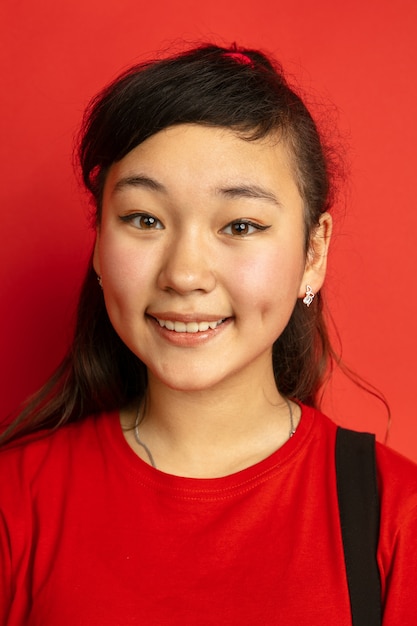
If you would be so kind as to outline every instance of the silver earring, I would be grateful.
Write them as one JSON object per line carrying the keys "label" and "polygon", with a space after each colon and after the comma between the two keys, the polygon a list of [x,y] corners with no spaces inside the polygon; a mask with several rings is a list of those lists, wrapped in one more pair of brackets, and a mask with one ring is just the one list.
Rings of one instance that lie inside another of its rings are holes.
{"label": "silver earring", "polygon": [[102,280],[101,276],[97,275],[97,280],[101,289],[102,289]]}
{"label": "silver earring", "polygon": [[303,300],[303,303],[308,307],[310,306],[315,296],[315,295],[310,285],[306,285],[306,294]]}

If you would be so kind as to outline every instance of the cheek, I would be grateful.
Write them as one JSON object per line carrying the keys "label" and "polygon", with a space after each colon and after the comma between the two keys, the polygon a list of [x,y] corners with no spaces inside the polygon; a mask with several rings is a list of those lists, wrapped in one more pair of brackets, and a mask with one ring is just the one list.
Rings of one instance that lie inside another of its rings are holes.
{"label": "cheek", "polygon": [[120,303],[126,301],[131,297],[136,297],[144,290],[149,278],[153,273],[153,266],[152,255],[146,253],[146,249],[144,250],[139,249],[137,245],[129,245],[125,242],[122,244],[114,237],[110,235],[106,236],[104,235],[101,240],[100,253],[100,263],[106,299],[110,299],[115,300]]}
{"label": "cheek", "polygon": [[293,250],[287,253],[283,248],[267,255],[261,252],[254,257],[244,259],[234,267],[233,275],[234,293],[236,301],[250,303],[253,309],[258,308],[265,312],[278,306],[284,306],[285,309],[292,310],[298,294],[300,282],[304,268],[304,260],[302,254],[295,256]]}

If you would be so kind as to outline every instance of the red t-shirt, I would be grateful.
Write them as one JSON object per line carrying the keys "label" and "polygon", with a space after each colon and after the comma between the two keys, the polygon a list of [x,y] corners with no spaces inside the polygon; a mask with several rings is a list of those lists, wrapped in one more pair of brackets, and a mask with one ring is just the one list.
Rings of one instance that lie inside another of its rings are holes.
{"label": "red t-shirt", "polygon": [[[5,626],[160,626],[267,625],[349,626],[351,622],[335,483],[334,453],[336,426],[317,411],[302,406],[302,419],[295,436],[267,459],[234,475],[213,479],[193,479],[168,475],[149,466],[134,454],[123,437],[117,414],[106,414],[63,427],[53,435],[0,453],[0,625]],[[379,444],[377,456],[381,502],[381,534],[378,553],[384,600],[384,626],[415,626],[417,622],[417,466]]]}

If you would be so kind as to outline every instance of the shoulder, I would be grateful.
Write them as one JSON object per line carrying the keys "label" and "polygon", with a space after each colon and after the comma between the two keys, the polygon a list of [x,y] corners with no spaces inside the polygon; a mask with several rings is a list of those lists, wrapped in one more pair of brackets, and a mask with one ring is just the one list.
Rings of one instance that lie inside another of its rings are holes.
{"label": "shoulder", "polygon": [[417,465],[413,462],[391,449],[381,444],[376,443],[376,452],[377,476],[381,502],[381,512],[385,513],[393,521],[400,525],[407,517],[412,516],[417,520]]}
{"label": "shoulder", "polygon": [[378,470],[381,481],[388,484],[392,481],[398,488],[405,478],[407,484],[410,480],[415,486],[417,479],[417,464],[411,460],[387,446],[377,442],[376,445],[376,454]]}
{"label": "shoulder", "polygon": [[[378,562],[382,576],[383,590],[384,595],[389,593],[394,596],[398,584],[398,594],[405,593],[404,584],[403,586],[405,567],[414,581],[417,574],[417,465],[399,453],[378,442],[375,446],[375,456],[380,509],[380,522],[378,556]],[[333,463],[337,425],[318,411],[307,409],[314,412],[314,427],[316,431],[316,438],[324,443],[327,453],[327,462],[328,466]],[[323,456],[324,450],[323,446],[320,451]],[[414,591],[409,595],[414,599]],[[387,581],[391,581],[388,590]]]}
{"label": "shoulder", "polygon": [[[410,498],[410,504],[417,504],[417,464],[384,444],[376,442],[375,449],[378,483],[379,489],[381,493],[381,498]],[[317,438],[324,439],[330,447],[334,447],[338,428],[338,424],[319,410],[307,406],[301,405],[302,409],[302,414],[308,416],[311,421],[313,430]]]}
{"label": "shoulder", "polygon": [[24,550],[26,545],[30,545],[33,529],[52,520],[60,520],[70,504],[78,499],[76,505],[91,497],[96,485],[101,482],[109,464],[109,437],[106,433],[106,429],[111,431],[114,426],[105,426],[114,418],[118,421],[116,414],[105,414],[86,418],[79,422],[66,425],[53,432],[40,432],[4,449],[0,453],[0,557],[12,541],[15,551]]}
{"label": "shoulder", "polygon": [[417,465],[397,452],[377,442],[376,447],[376,455],[377,477],[380,500],[380,538],[382,551],[387,555],[393,555],[398,548],[398,542],[406,541],[414,554],[417,552]]}
{"label": "shoulder", "polygon": [[380,499],[380,526],[378,552],[378,563],[381,574],[382,591],[385,602],[384,618],[388,624],[415,624],[416,606],[415,582],[417,575],[417,465],[393,450],[377,443],[376,448],[377,476]]}
{"label": "shoulder", "polygon": [[28,491],[34,493],[46,485],[51,486],[66,474],[77,471],[77,466],[86,464],[94,462],[94,452],[100,451],[101,444],[100,437],[103,422],[109,419],[111,415],[104,414],[97,416],[87,417],[79,422],[67,424],[54,431],[41,431],[9,445],[0,450],[0,506],[8,499]]}
{"label": "shoulder", "polygon": [[[389,510],[389,517],[398,521],[409,513],[414,515],[417,507],[417,464],[403,456],[399,453],[376,441],[375,449],[377,478],[381,504],[381,510],[385,515]],[[312,418],[312,428],[316,440],[321,440],[329,452],[329,459],[334,458],[335,444],[338,427],[336,423],[318,410],[302,406],[303,414]]]}
{"label": "shoulder", "polygon": [[6,445],[0,449],[0,464],[11,463],[11,461],[20,462],[41,462],[53,452],[59,449],[60,451],[70,446],[74,439],[83,438],[92,428],[93,422],[96,418],[92,417],[88,417],[78,422],[66,424],[56,429],[52,430],[45,429],[25,436],[18,440]]}

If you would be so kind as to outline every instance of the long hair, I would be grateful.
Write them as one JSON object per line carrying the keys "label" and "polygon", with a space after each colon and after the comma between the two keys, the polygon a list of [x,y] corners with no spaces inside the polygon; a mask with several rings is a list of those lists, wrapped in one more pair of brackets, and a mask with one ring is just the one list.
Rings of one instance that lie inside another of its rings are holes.
{"label": "long hair", "polygon": [[[196,124],[233,129],[249,142],[276,132],[289,148],[294,175],[304,204],[305,250],[307,254],[312,231],[319,222],[320,215],[332,206],[332,160],[313,119],[302,99],[288,84],[279,65],[257,50],[204,45],[168,58],[145,62],[129,69],[95,97],[86,110],[81,129],[78,154],[83,180],[94,201],[96,226],[100,226],[103,188],[109,168],[147,138],[164,129],[177,124]],[[29,402],[24,410],[3,434],[3,441],[10,441],[22,435],[45,428],[54,429],[67,422],[79,420],[91,414],[120,408],[145,393],[147,381],[145,366],[124,344],[113,329],[107,314],[103,297],[90,260],[80,297],[73,342],[65,358],[50,380]],[[319,292],[309,310],[298,300],[286,329],[273,345],[273,366],[277,386],[281,393],[311,405],[316,405],[319,391],[333,354],[323,315],[323,298]]]}

